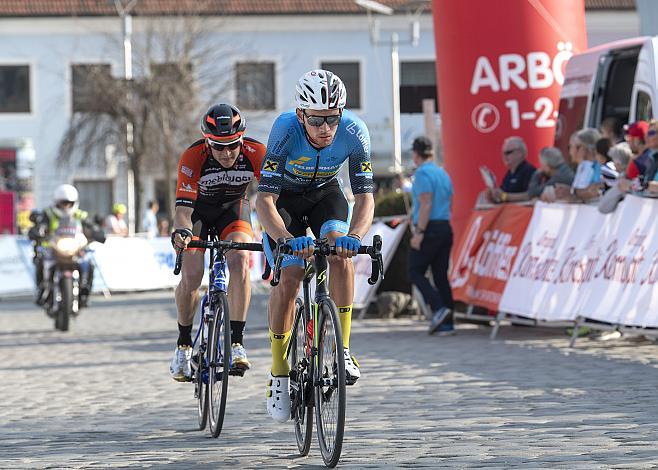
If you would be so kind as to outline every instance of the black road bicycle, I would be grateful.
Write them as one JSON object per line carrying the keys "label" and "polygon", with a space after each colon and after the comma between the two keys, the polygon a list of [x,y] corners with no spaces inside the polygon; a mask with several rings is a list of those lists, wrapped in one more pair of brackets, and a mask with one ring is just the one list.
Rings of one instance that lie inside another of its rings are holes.
{"label": "black road bicycle", "polygon": [[[212,437],[218,437],[222,430],[226,406],[229,375],[243,376],[244,370],[232,367],[230,318],[227,295],[226,264],[226,252],[233,250],[264,251],[261,243],[241,243],[230,241],[217,240],[216,232],[212,229],[207,240],[195,240],[188,243],[188,248],[205,248],[210,250],[209,275],[209,288],[201,302],[199,327],[193,345],[192,368],[192,379],[195,385],[195,397],[198,401],[198,415],[199,429],[204,430],[209,420]],[[183,251],[179,251],[176,258],[174,274],[179,275],[182,266]]]}
{"label": "black road bicycle", "polygon": [[[314,262],[306,262],[303,283],[303,299],[297,299],[295,316],[287,353],[290,370],[291,418],[294,424],[296,439],[300,455],[306,456],[310,450],[313,420],[313,409],[315,408],[318,441],[324,463],[331,468],[336,466],[340,458],[344,433],[346,398],[346,380],[342,334],[336,307],[329,295],[326,281],[328,262],[326,257],[337,252],[325,239],[317,239],[315,243]],[[368,282],[373,286],[383,274],[383,265],[381,251],[382,241],[380,236],[374,235],[372,246],[361,246],[358,253],[370,255],[372,262],[372,272]],[[283,256],[293,252],[284,240],[278,240],[272,285],[278,285]],[[315,297],[311,300],[310,286],[315,276]]]}

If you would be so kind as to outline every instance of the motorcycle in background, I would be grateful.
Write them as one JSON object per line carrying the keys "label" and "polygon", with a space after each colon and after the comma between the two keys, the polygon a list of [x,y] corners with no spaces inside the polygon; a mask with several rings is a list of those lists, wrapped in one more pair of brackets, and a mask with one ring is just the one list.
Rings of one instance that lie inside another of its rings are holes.
{"label": "motorcycle in background", "polygon": [[[48,316],[54,319],[56,330],[68,331],[71,317],[77,316],[82,308],[87,306],[88,297],[91,292],[93,277],[93,262],[88,247],[89,243],[95,239],[101,242],[105,242],[105,237],[102,231],[70,216],[69,218],[61,218],[54,232],[47,235],[42,229],[43,238],[35,238],[35,267],[37,271],[37,281],[38,285],[37,304],[43,306]],[[38,215],[34,215],[35,221],[39,221]]]}

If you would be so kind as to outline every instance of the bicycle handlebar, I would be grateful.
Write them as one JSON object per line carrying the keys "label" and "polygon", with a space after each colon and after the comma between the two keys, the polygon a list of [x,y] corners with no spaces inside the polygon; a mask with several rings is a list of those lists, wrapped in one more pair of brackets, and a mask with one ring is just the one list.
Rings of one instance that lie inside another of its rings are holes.
{"label": "bicycle handlebar", "polygon": [[[252,243],[236,242],[228,240],[216,240],[212,241],[206,240],[193,240],[188,244],[186,249],[195,248],[216,249],[225,252],[231,250],[264,251],[261,243]],[[181,271],[183,259],[183,252],[186,250],[177,249],[177,253],[173,275],[178,275]]]}
{"label": "bicycle handlebar", "polygon": [[[362,245],[357,252],[357,254],[368,254],[371,258],[371,275],[367,282],[371,285],[374,285],[380,277],[384,280],[383,261],[381,252],[382,244],[382,239],[380,235],[375,235],[371,246]],[[274,274],[270,284],[274,286],[278,285],[280,278],[282,260],[284,255],[289,255],[293,253],[292,248],[288,245],[289,239],[278,239],[275,251],[275,265],[272,269]],[[326,238],[314,240],[315,247],[312,255],[324,255],[322,256],[336,255],[336,247],[329,244]],[[267,279],[264,275],[263,279]]]}

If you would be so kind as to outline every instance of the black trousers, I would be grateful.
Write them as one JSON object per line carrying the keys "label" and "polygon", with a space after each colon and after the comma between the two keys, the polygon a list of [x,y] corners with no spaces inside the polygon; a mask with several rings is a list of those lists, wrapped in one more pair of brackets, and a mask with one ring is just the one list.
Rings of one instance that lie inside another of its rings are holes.
{"label": "black trousers", "polygon": [[[411,281],[416,285],[421,292],[427,304],[429,304],[433,312],[445,307],[453,309],[454,305],[451,288],[448,278],[449,259],[453,241],[453,234],[452,229],[448,221],[430,221],[425,231],[420,250],[410,249],[409,260],[409,273]],[[431,268],[434,286],[426,276],[427,267]]]}

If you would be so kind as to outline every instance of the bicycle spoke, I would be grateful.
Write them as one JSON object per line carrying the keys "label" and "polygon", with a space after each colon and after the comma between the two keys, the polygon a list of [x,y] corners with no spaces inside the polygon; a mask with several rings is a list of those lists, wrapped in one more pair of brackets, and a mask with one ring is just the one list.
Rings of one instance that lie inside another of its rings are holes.
{"label": "bicycle spoke", "polygon": [[316,396],[318,436],[323,459],[327,466],[332,467],[337,464],[341,453],[344,429],[345,407],[345,380],[344,361],[342,347],[342,340],[335,307],[332,302],[323,303],[320,318],[318,345],[318,365],[322,373],[316,386]]}
{"label": "bicycle spoke", "polygon": [[313,418],[312,411],[312,390],[309,384],[312,374],[308,355],[311,349],[307,349],[309,339],[307,331],[302,302],[297,298],[295,321],[291,338],[288,360],[291,371],[291,407],[296,439],[300,455],[304,456],[308,454],[311,442]]}

